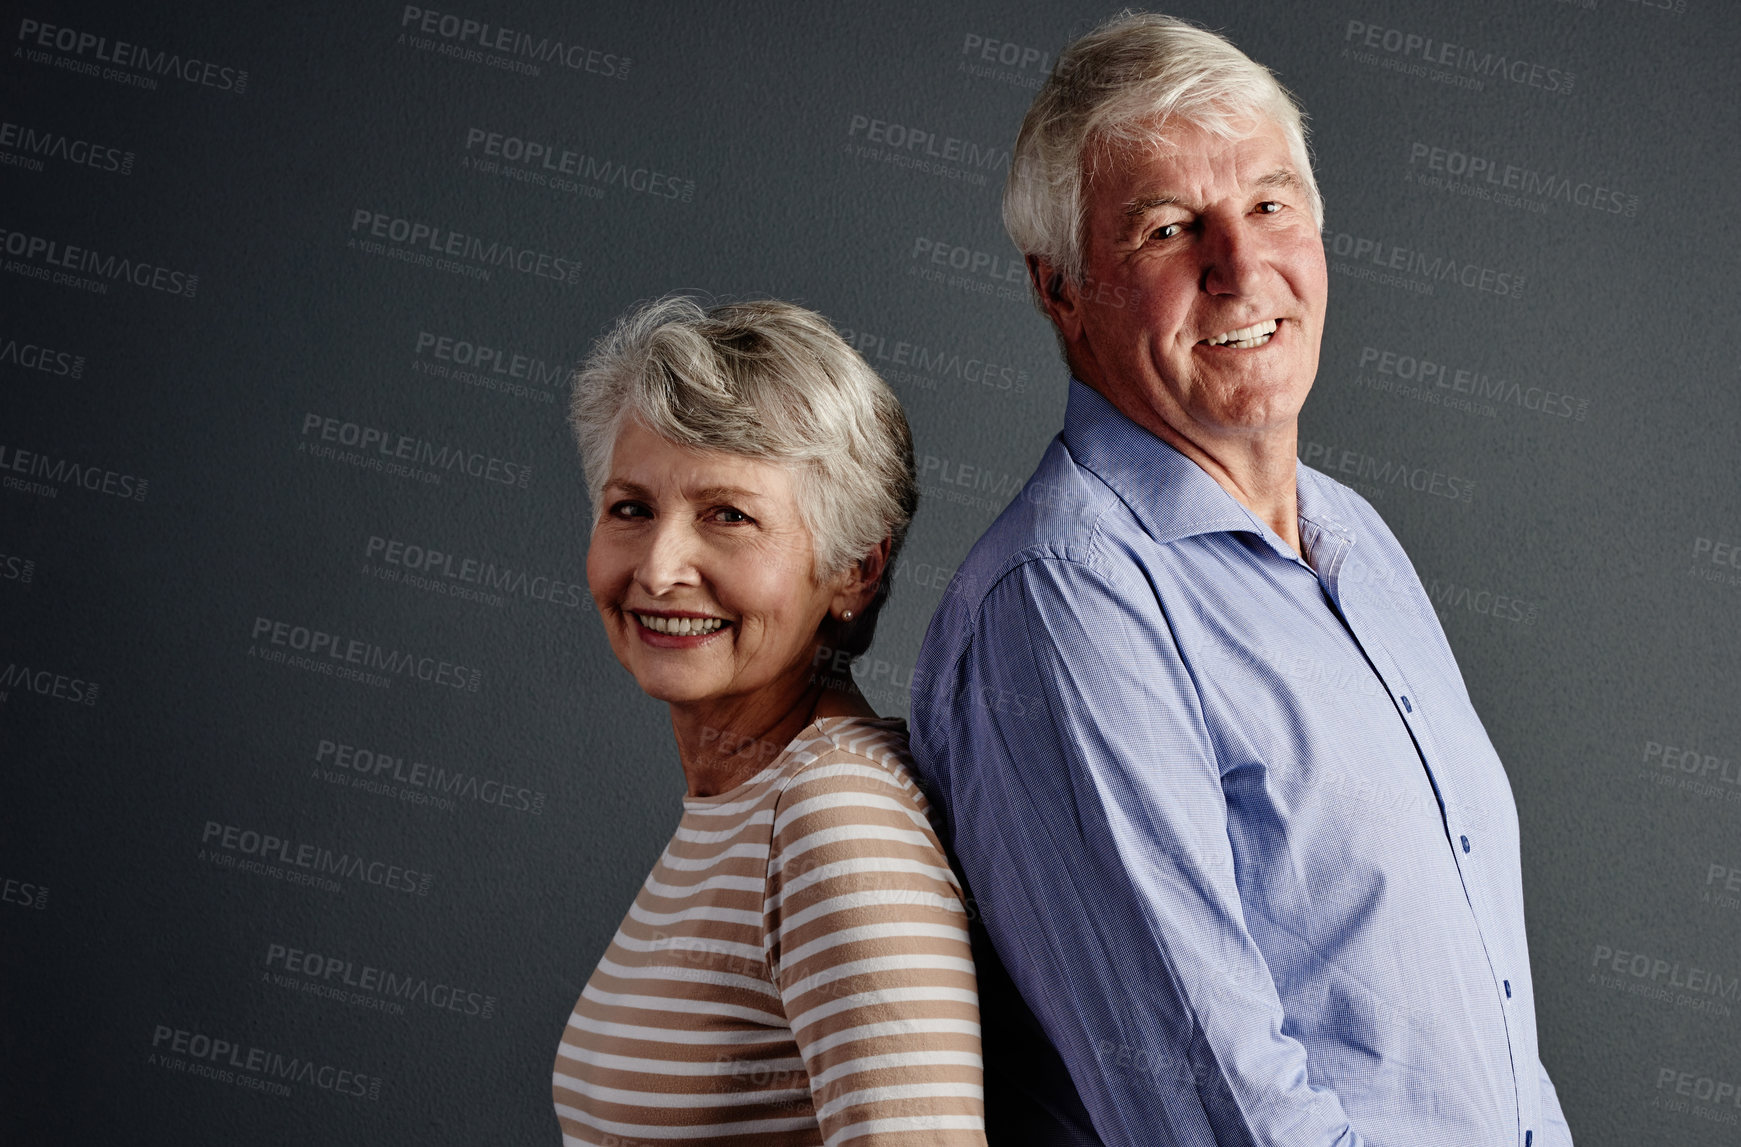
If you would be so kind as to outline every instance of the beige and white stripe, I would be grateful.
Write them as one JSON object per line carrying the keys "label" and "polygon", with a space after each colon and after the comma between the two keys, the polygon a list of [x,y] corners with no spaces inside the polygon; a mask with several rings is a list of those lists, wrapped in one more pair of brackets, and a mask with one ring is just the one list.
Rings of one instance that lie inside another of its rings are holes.
{"label": "beige and white stripe", "polygon": [[815,721],[768,768],[729,794],[686,800],[683,819],[581,995],[559,1047],[552,1088],[565,1143],[621,1146],[679,1141],[750,1146],[984,1144],[978,1004],[962,894],[929,821],[928,804],[908,772],[904,722],[842,717]]}

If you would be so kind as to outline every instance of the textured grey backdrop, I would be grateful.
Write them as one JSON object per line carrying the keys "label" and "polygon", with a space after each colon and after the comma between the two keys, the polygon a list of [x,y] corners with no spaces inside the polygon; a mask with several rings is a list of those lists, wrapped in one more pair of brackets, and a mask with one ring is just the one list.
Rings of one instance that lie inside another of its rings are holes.
{"label": "textured grey backdrop", "polygon": [[[1066,379],[997,218],[998,193],[1017,123],[1054,52],[1112,10],[1082,3],[876,5],[401,3],[139,6],[46,1],[8,6],[0,120],[0,882],[0,1138],[16,1143],[553,1143],[548,1068],[570,1006],[678,815],[681,784],[664,715],[613,662],[583,590],[588,511],[562,419],[565,372],[626,306],[676,288],[795,299],[829,315],[898,390],[915,427],[925,496],[881,637],[859,676],[884,712],[904,712],[909,666],[951,570],[1021,482],[1060,423]],[[1518,795],[1543,1051],[1580,1144],[1735,1143],[1741,1035],[1741,534],[1735,297],[1739,17],[1720,0],[1354,0],[1331,4],[1189,0],[1170,9],[1225,31],[1301,96],[1314,125],[1333,284],[1321,371],[1302,422],[1301,455],[1371,497],[1416,560]]]}

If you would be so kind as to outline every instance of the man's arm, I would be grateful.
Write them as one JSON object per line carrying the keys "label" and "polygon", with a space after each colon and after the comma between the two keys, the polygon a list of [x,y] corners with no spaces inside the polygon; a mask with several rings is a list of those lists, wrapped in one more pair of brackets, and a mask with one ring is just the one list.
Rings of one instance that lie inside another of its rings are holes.
{"label": "man's arm", "polygon": [[1234,875],[1220,772],[1191,679],[1150,590],[1118,586],[1080,563],[1047,558],[1028,562],[1000,580],[982,603],[967,652],[950,678],[921,683],[913,702],[943,707],[923,721],[925,753],[942,753],[943,729],[950,730],[953,844],[1001,958],[1065,1062],[1102,1139],[1112,1145],[1240,1144],[1255,1147],[1362,1147],[1334,1092],[1308,1084],[1305,1049],[1282,1031],[1284,1015],[1266,963],[1248,931]]}
{"label": "man's arm", "polygon": [[1573,1139],[1558,1099],[1556,1090],[1545,1068],[1538,1059],[1538,1068],[1541,1091],[1542,1132],[1531,1147],[1573,1147]]}

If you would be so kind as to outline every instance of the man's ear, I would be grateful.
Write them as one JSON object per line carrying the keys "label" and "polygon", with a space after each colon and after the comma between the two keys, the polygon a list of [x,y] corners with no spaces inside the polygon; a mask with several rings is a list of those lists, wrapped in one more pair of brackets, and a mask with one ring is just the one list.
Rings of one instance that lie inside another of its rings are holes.
{"label": "man's ear", "polygon": [[1080,325],[1080,297],[1078,289],[1063,272],[1041,256],[1030,254],[1025,259],[1031,286],[1043,309],[1067,343],[1073,341]]}

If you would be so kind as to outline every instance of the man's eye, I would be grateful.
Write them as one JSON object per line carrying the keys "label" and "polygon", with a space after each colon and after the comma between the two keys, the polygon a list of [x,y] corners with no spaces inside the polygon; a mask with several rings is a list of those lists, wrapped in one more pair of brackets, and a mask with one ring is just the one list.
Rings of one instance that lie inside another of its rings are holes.
{"label": "man's eye", "polygon": [[644,504],[636,501],[626,500],[611,505],[609,512],[610,516],[620,518],[651,517],[651,513]]}
{"label": "man's eye", "polygon": [[716,520],[728,524],[734,524],[750,522],[751,520],[746,514],[734,508],[727,506],[716,509],[715,514]]}
{"label": "man's eye", "polygon": [[1260,213],[1267,214],[1271,214],[1279,212],[1283,206],[1279,201],[1265,201],[1257,204],[1257,209]]}
{"label": "man's eye", "polygon": [[1151,233],[1151,238],[1162,239],[1171,239],[1183,231],[1183,225],[1179,223],[1171,223],[1157,226]]}

